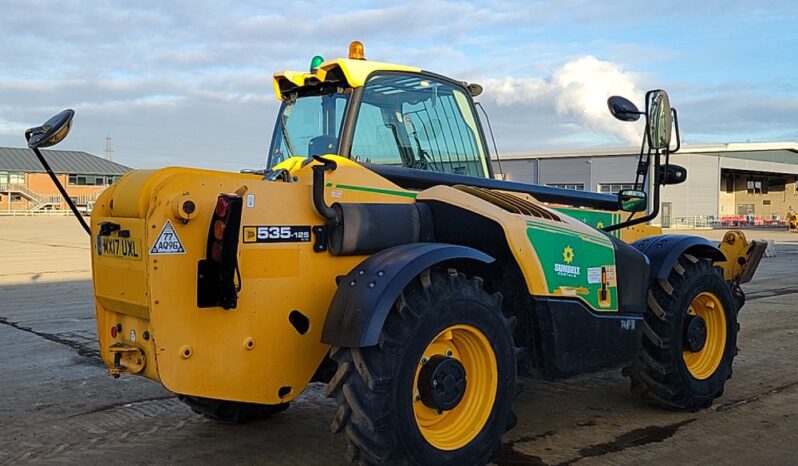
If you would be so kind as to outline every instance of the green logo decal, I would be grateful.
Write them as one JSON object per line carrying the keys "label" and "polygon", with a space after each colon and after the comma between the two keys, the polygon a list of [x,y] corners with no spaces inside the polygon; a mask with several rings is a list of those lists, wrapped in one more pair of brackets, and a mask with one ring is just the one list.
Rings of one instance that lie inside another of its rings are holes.
{"label": "green logo decal", "polygon": [[549,294],[557,296],[580,297],[596,311],[617,311],[617,289],[614,276],[615,270],[614,249],[610,240],[604,235],[597,232],[589,234],[569,229],[565,224],[552,224],[529,220],[528,224],[527,235],[540,260],[547,283]]}

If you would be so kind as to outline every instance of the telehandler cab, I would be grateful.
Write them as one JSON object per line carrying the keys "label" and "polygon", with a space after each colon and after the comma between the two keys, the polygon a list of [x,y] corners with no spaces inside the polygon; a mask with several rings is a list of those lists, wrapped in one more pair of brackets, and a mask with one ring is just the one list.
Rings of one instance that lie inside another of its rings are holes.
{"label": "telehandler cab", "polygon": [[[670,409],[692,411],[710,406],[731,376],[738,331],[737,315],[745,300],[740,285],[751,279],[765,246],[730,230],[719,246],[696,236],[666,235],[645,223],[658,215],[660,186],[684,181],[687,171],[669,163],[669,154],[679,149],[678,122],[664,90],[648,91],[643,113],[623,97],[609,98],[610,112],[621,120],[645,119],[646,125],[634,188],[611,195],[495,180],[483,131],[473,100],[483,88],[408,66],[366,61],[361,43],[353,42],[348,59],[313,59],[310,71],[275,73],[274,90],[281,103],[264,172],[233,173],[183,168],[132,171],[102,193],[91,214],[92,260],[98,334],[102,358],[112,375],[137,374],[160,382],[199,413],[228,423],[263,418],[286,408],[312,381],[326,382],[326,393],[338,402],[331,429],[346,436],[348,458],[367,464],[484,464],[499,455],[501,435],[516,423],[511,408],[519,371],[552,379],[624,365],[634,391],[650,403]],[[64,111],[41,127],[26,131],[27,142],[48,169],[39,149],[59,142],[70,129],[73,111]],[[677,145],[669,149],[674,125]]]}

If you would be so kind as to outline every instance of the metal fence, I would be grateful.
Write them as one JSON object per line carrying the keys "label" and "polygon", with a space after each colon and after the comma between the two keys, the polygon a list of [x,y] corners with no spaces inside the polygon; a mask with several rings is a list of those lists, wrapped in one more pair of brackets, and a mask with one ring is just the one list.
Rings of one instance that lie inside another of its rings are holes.
{"label": "metal fence", "polygon": [[65,216],[72,215],[71,210],[67,209],[36,210],[22,209],[0,210],[0,217],[20,217],[43,216]]}
{"label": "metal fence", "polygon": [[785,229],[788,227],[787,221],[779,218],[744,215],[737,216],[724,216],[720,217],[710,216],[698,216],[672,217],[670,228],[677,229],[709,229],[742,228]]}

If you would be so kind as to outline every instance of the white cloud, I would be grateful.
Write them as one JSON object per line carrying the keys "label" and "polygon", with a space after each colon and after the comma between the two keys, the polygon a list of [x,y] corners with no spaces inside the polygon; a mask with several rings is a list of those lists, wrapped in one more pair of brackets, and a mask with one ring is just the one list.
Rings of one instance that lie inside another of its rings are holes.
{"label": "white cloud", "polygon": [[584,56],[571,60],[556,70],[548,78],[530,77],[523,78],[513,77],[485,80],[485,99],[492,100],[501,107],[520,106],[528,108],[530,112],[540,112],[556,116],[564,123],[572,123],[577,126],[571,130],[612,135],[619,143],[637,144],[641,141],[642,129],[641,124],[631,124],[618,121],[610,115],[607,105],[607,98],[613,95],[622,95],[634,101],[639,100],[644,93],[637,84],[637,77],[632,73],[626,72],[617,64],[600,60],[592,56]]}

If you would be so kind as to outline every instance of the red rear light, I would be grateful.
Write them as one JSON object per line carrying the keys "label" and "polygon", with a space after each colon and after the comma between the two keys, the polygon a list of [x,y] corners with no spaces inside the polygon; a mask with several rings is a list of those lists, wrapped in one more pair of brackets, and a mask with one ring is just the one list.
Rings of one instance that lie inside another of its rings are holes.
{"label": "red rear light", "polygon": [[225,309],[231,309],[236,307],[240,285],[238,266],[238,245],[240,233],[243,201],[240,195],[223,193],[218,196],[209,228],[206,250],[206,259],[199,261],[198,270],[197,302],[199,307],[210,307],[219,306]]}
{"label": "red rear light", "polygon": [[217,203],[215,210],[216,216],[221,217],[226,217],[229,209],[230,201],[225,197],[219,197]]}
{"label": "red rear light", "polygon": [[118,334],[118,330],[117,325],[113,325],[115,326],[112,326],[110,331],[112,338],[116,338]]}
{"label": "red rear light", "polygon": [[220,241],[222,240],[226,225],[225,224],[221,219],[219,219],[214,222],[213,230],[215,239]]}
{"label": "red rear light", "polygon": [[222,252],[222,245],[220,242],[216,242],[212,245],[211,256],[212,260],[216,262],[221,262]]}

